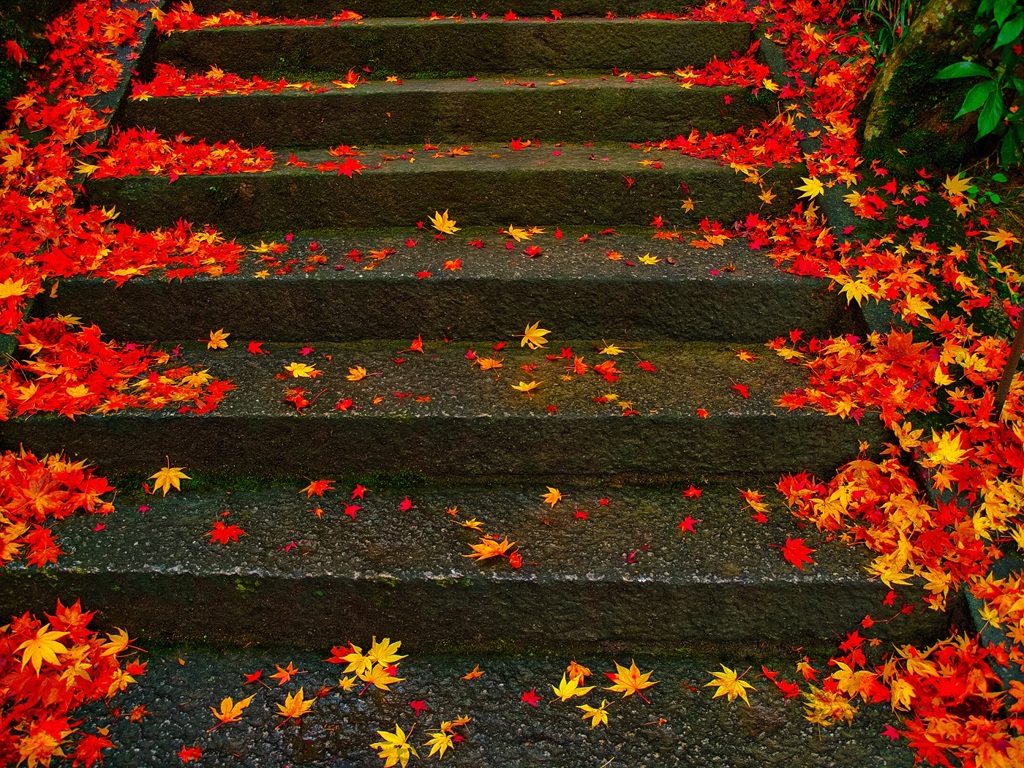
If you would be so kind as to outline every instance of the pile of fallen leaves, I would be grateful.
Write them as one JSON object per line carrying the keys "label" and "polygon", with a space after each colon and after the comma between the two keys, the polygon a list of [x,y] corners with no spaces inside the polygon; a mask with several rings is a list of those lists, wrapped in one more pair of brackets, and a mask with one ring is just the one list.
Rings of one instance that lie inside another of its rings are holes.
{"label": "pile of fallen leaves", "polygon": [[67,608],[58,601],[55,613],[44,622],[28,614],[13,619],[10,624],[0,627],[0,765],[48,766],[55,757],[69,757],[75,765],[91,766],[102,760],[102,750],[113,746],[104,727],[86,731],[72,713],[84,704],[109,699],[136,681],[135,677],[145,672],[145,664],[127,656],[134,650],[128,635],[120,631],[102,638],[88,627],[94,614],[82,611],[79,602]]}

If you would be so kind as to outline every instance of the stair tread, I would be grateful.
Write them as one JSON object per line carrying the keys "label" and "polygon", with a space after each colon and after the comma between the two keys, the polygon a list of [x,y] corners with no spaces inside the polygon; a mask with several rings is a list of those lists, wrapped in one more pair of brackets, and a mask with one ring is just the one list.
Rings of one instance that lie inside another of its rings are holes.
{"label": "stair tread", "polygon": [[[502,473],[526,475],[707,472],[721,474],[798,470],[827,472],[856,454],[858,440],[879,447],[885,436],[879,421],[870,417],[860,424],[805,410],[788,411],[773,404],[780,395],[805,383],[804,372],[764,350],[749,364],[736,357],[742,345],[723,343],[621,342],[625,354],[615,359],[594,354],[605,342],[575,342],[555,336],[549,347],[554,355],[569,345],[590,364],[615,360],[622,378],[611,383],[591,371],[582,377],[566,371],[572,359],[546,360],[546,350],[521,350],[510,328],[501,368],[483,372],[465,358],[469,346],[481,357],[497,356],[490,343],[426,341],[423,354],[409,351],[411,341],[313,344],[317,353],[302,357],[299,344],[264,344],[265,355],[249,354],[241,343],[212,353],[196,342],[183,343],[184,361],[234,383],[235,388],[214,411],[200,418],[165,410],[78,417],[72,426],[46,416],[10,420],[5,426],[3,442],[13,449],[21,444],[38,453],[66,450],[112,468],[146,469],[173,454],[208,472],[352,472],[414,470],[425,474],[484,477]],[[292,363],[314,364],[322,378],[291,378],[284,367]],[[284,396],[298,387],[311,402],[300,414]],[[513,389],[535,379],[519,366],[534,365],[539,388],[528,394]],[[353,383],[346,379],[350,368],[364,367],[367,377]],[[657,372],[642,371],[637,360],[654,364]]]}
{"label": "stair tread", "polygon": [[[594,398],[615,391],[620,400],[633,402],[637,410],[654,418],[696,420],[699,407],[709,410],[711,420],[758,416],[799,421],[821,420],[821,414],[788,411],[773,404],[779,396],[806,383],[803,371],[762,348],[752,348],[758,359],[744,363],[736,354],[751,345],[701,342],[616,342],[625,352],[617,357],[597,354],[603,341],[576,341],[556,338],[543,350],[522,349],[510,329],[504,350],[492,352],[493,340],[453,342],[424,340],[424,355],[409,351],[410,340],[312,343],[316,353],[301,356],[302,343],[265,343],[266,354],[251,355],[240,342],[224,350],[208,351],[200,342],[163,340],[163,348],[180,347],[184,360],[218,378],[231,379],[236,388],[216,410],[204,417],[213,420],[253,417],[296,418],[295,409],[281,398],[284,387],[304,386],[315,391],[328,386],[328,393],[306,411],[305,418],[333,420],[411,418],[543,418],[558,419],[605,417],[620,412],[619,405],[594,402]],[[613,384],[592,372],[561,381],[574,358],[560,358],[560,350],[569,347],[589,365],[613,361],[623,375]],[[292,362],[311,364],[324,373],[321,377],[275,379]],[[143,412],[136,414],[115,414],[102,418],[191,421],[190,415]],[[480,358],[502,358],[503,367],[486,373],[465,356],[472,348]],[[535,377],[544,383],[531,399],[511,389],[510,384]],[[354,383],[345,380],[349,368],[359,366],[374,374]],[[361,408],[345,412],[333,408],[339,398],[353,397]],[[733,382],[750,386],[747,400],[730,388]],[[418,404],[409,397],[392,397],[393,391],[431,398]],[[658,369],[652,373],[638,369],[638,360],[652,362]],[[520,369],[521,365],[538,365],[532,375]],[[371,405],[372,397],[388,395],[378,406]],[[556,404],[558,414],[547,414],[547,404]]]}
{"label": "stair tread", "polygon": [[[696,233],[669,241],[638,234],[599,235],[600,229],[566,229],[559,240],[552,228],[518,244],[493,229],[466,228],[440,242],[425,221],[425,230],[351,233],[332,231],[295,234],[288,243],[282,233],[263,233],[240,240],[248,247],[281,253],[246,253],[234,274],[174,281],[175,272],[136,276],[120,287],[83,277],[62,280],[57,297],[40,296],[35,307],[39,315],[66,314],[97,324],[116,339],[199,338],[213,328],[230,326],[234,335],[273,341],[416,337],[485,338],[501,334],[520,321],[522,308],[527,306],[571,337],[594,332],[595,327],[612,336],[636,339],[747,341],[757,345],[799,327],[810,335],[821,336],[853,331],[853,317],[838,294],[827,291],[825,281],[792,275],[775,268],[769,258],[735,239],[713,248]],[[660,260],[654,265],[639,260],[649,255]]]}
{"label": "stair tread", "polygon": [[[724,641],[823,642],[856,628],[864,615],[880,611],[889,588],[864,573],[865,553],[799,527],[779,508],[764,525],[753,522],[734,485],[704,483],[700,499],[682,497],[680,486],[629,488],[595,485],[561,485],[565,498],[551,509],[542,503],[543,483],[514,486],[423,486],[377,492],[369,479],[369,489],[350,517],[344,514],[354,482],[310,499],[295,486],[246,491],[188,492],[165,497],[146,496],[126,502],[96,530],[96,518],[74,518],[61,528],[62,559],[39,572],[23,566],[0,573],[0,591],[16,611],[46,604],[61,595],[102,596],[106,619],[161,640],[227,636],[265,642],[312,646],[331,641],[331,633],[374,632],[402,636],[415,648],[498,647],[502,644],[549,649],[619,647],[663,650],[714,639]],[[925,612],[878,628],[879,636],[892,640],[932,636],[944,623],[943,616]],[[479,564],[466,557],[485,531],[513,543],[524,561],[517,569],[500,557]],[[781,548],[791,537],[805,540],[815,561],[800,571],[783,558]],[[215,545],[209,536],[216,522],[241,528],[237,542]],[[552,625],[572,613],[580,623],[552,635]],[[457,524],[471,519],[484,525],[480,533]],[[682,534],[678,523],[689,518],[694,530]],[[900,590],[904,598],[920,596],[915,589]],[[266,611],[273,611],[278,621],[267,626]],[[768,493],[769,502],[781,506],[776,494]],[[754,600],[766,610],[751,613]]]}
{"label": "stair tread", "polygon": [[[379,768],[381,762],[369,743],[381,741],[378,731],[394,732],[397,723],[410,738],[422,758],[429,750],[421,746],[442,721],[468,714],[473,720],[459,733],[466,738],[444,756],[454,766],[501,766],[509,768],[556,765],[565,768],[623,765],[632,768],[678,768],[719,763],[741,768],[772,764],[827,768],[834,766],[910,765],[914,756],[901,741],[892,742],[881,734],[893,716],[883,707],[864,708],[853,723],[823,729],[804,720],[802,706],[786,701],[760,673],[761,663],[791,681],[797,654],[756,655],[750,658],[709,655],[701,657],[587,656],[577,659],[594,672],[587,685],[611,686],[604,674],[633,661],[658,684],[644,691],[651,703],[599,689],[565,703],[553,702],[550,686],[558,684],[572,657],[439,656],[413,653],[400,662],[398,676],[406,678],[386,694],[374,690],[358,697],[360,686],[345,694],[336,688],[343,666],[326,663],[327,649],[319,654],[253,650],[212,654],[200,649],[170,648],[151,653],[144,685],[132,686],[118,698],[122,711],[143,703],[152,714],[137,724],[123,716],[112,725],[111,738],[120,746],[104,758],[108,768],[180,765],[176,753],[185,745],[200,745],[203,765],[228,768],[293,764],[339,765],[348,768]],[[711,699],[711,672],[721,671],[720,661],[739,671],[754,666],[744,678],[756,685],[749,706]],[[314,704],[301,729],[291,723],[280,728],[276,705],[302,685],[307,699],[324,684],[334,691]],[[256,697],[238,722],[206,734],[216,722],[208,710],[230,694],[235,701],[255,693]],[[243,675],[263,669],[265,678],[290,661],[304,671],[282,689],[243,685]],[[608,728],[589,729],[576,705],[599,706],[603,698],[610,701]],[[519,699],[533,689],[541,699],[535,709]],[[416,719],[410,701],[424,701],[429,710]],[[461,679],[477,665],[484,675],[473,681]],[[365,652],[372,637],[351,637]]]}
{"label": "stair tread", "polygon": [[477,74],[484,72],[545,72],[558,68],[610,72],[614,69],[638,71],[671,69],[686,65],[701,66],[716,57],[721,60],[748,49],[751,41],[750,25],[743,23],[591,18],[572,17],[553,24],[538,20],[507,22],[501,19],[436,20],[401,17],[367,19],[361,22],[317,25],[263,25],[212,27],[174,33],[159,38],[153,61],[167,62],[188,70],[205,70],[212,66],[242,75],[324,71],[338,73],[369,66],[374,72],[403,73]]}

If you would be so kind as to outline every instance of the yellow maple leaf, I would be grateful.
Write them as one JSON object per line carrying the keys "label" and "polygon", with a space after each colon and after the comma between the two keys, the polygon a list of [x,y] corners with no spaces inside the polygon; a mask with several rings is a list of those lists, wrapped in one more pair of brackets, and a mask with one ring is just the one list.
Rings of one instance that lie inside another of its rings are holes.
{"label": "yellow maple leaf", "polygon": [[521,347],[528,347],[533,350],[544,347],[548,341],[544,338],[551,330],[539,328],[539,320],[531,325],[528,324],[522,337]]}
{"label": "yellow maple leaf", "polygon": [[480,561],[495,557],[505,556],[509,549],[516,544],[514,542],[510,542],[506,536],[503,541],[499,541],[497,537],[489,535],[482,536],[479,543],[469,545],[474,554],[462,555],[464,557]]}
{"label": "yellow maple leaf", "polygon": [[444,234],[454,234],[461,229],[455,226],[456,222],[454,219],[450,219],[448,213],[450,212],[446,209],[443,213],[435,212],[434,216],[428,218],[433,228]]}
{"label": "yellow maple leaf", "polygon": [[594,686],[581,686],[582,677],[575,677],[568,680],[564,672],[559,686],[551,686],[554,693],[557,699],[564,702],[574,697],[580,697],[593,690]]}
{"label": "yellow maple leaf", "polygon": [[29,286],[20,278],[15,281],[12,277],[8,277],[0,285],[0,299],[4,299],[16,296],[21,296],[28,292]]}
{"label": "yellow maple leaf", "polygon": [[759,196],[763,203],[768,205],[772,204],[777,195],[773,192],[773,188],[766,188],[768,189],[763,189]]}
{"label": "yellow maple leaf", "polygon": [[368,671],[374,662],[363,654],[361,648],[350,643],[349,647],[350,652],[341,658],[348,663],[344,671],[346,673],[354,673],[358,675]]}
{"label": "yellow maple leaf", "polygon": [[799,197],[811,199],[824,194],[824,186],[817,177],[806,178],[805,176],[800,178],[806,183],[802,186],[798,186],[795,188],[803,193]]}
{"label": "yellow maple leaf", "polygon": [[387,731],[376,731],[383,740],[370,744],[371,748],[378,750],[380,759],[385,760],[384,768],[391,768],[396,765],[401,765],[402,768],[406,767],[411,756],[419,757],[418,753],[408,742],[408,737],[402,729],[396,724],[394,733]]}
{"label": "yellow maple leaf", "polygon": [[653,265],[657,264],[661,261],[660,258],[647,253],[643,256],[639,257],[638,261],[646,265]]}
{"label": "yellow maple leaf", "polygon": [[984,230],[986,236],[984,240],[995,243],[995,251],[1005,247],[1010,248],[1014,244],[1020,244],[1020,239],[1012,233],[1002,228],[994,230]]}
{"label": "yellow maple leaf", "polygon": [[616,673],[605,673],[614,684],[604,689],[606,690],[623,693],[623,698],[636,694],[646,701],[648,701],[641,691],[658,683],[649,679],[654,672],[641,673],[634,660],[628,669],[614,661],[616,668]]}
{"label": "yellow maple leaf", "polygon": [[58,641],[69,633],[62,631],[51,631],[48,622],[37,629],[35,636],[21,643],[15,651],[22,651],[21,669],[30,663],[38,676],[44,661],[55,665],[59,663],[57,653],[67,653],[68,648]]}
{"label": "yellow maple leaf", "polygon": [[513,389],[524,393],[532,397],[532,391],[539,386],[542,382],[534,380],[529,383],[521,381],[517,384],[511,385]]}
{"label": "yellow maple leaf", "polygon": [[163,490],[163,495],[166,496],[171,487],[179,491],[181,490],[180,481],[184,479],[192,479],[183,472],[183,467],[167,467],[151,475],[149,479],[155,480],[153,493],[159,490]]}
{"label": "yellow maple leaf", "polygon": [[481,371],[491,370],[503,367],[503,362],[501,359],[487,358],[482,358],[478,357],[473,363],[479,366]]}
{"label": "yellow maple leaf", "polygon": [[948,175],[943,183],[943,187],[949,195],[965,196],[972,185],[972,177],[963,177],[962,173],[958,173],[956,176],[952,177]]}
{"label": "yellow maple leaf", "polygon": [[356,683],[355,678],[349,675],[343,678],[339,678],[338,683],[338,688],[346,692],[351,690],[355,687]]}
{"label": "yellow maple leaf", "polygon": [[613,344],[607,344],[605,347],[599,350],[599,354],[614,356],[622,354],[623,350]]}
{"label": "yellow maple leaf", "polygon": [[219,725],[213,727],[216,728],[222,725],[240,721],[242,715],[242,711],[250,704],[255,695],[253,695],[234,703],[232,697],[226,697],[221,701],[219,710],[211,706],[210,709],[215,718],[219,721]]}
{"label": "yellow maple leaf", "polygon": [[115,628],[115,634],[107,633],[108,642],[102,645],[103,650],[102,656],[116,656],[126,650],[130,645],[132,641],[126,631],[119,628]]}
{"label": "yellow maple leaf", "polygon": [[518,228],[512,225],[509,225],[505,232],[517,242],[521,242],[525,240],[532,240],[532,235],[530,231],[531,230]]}
{"label": "yellow maple leaf", "polygon": [[394,683],[404,680],[406,678],[399,678],[391,673],[395,668],[390,665],[376,663],[372,665],[366,672],[358,675],[359,679],[368,684],[372,684],[377,688],[386,691],[390,690],[389,686]]}
{"label": "yellow maple leaf", "polygon": [[230,333],[226,333],[222,328],[216,331],[211,331],[209,337],[207,344],[208,349],[224,349],[228,347],[228,344],[226,340],[230,335]]}
{"label": "yellow maple leaf", "polygon": [[380,641],[373,637],[372,645],[366,656],[375,663],[389,665],[407,657],[396,653],[402,644],[400,640],[393,642],[387,636]]}
{"label": "yellow maple leaf", "polygon": [[736,671],[722,664],[722,671],[711,673],[714,680],[705,684],[705,687],[712,687],[716,689],[713,699],[722,696],[726,696],[728,701],[732,702],[737,698],[742,698],[746,704],[750,705],[747,695],[747,690],[755,690],[752,685],[740,679]]}
{"label": "yellow maple leaf", "polygon": [[559,501],[563,499],[563,496],[559,490],[549,486],[548,489],[548,493],[541,495],[543,502],[550,505],[553,508]]}
{"label": "yellow maple leaf", "polygon": [[307,701],[304,698],[304,690],[301,686],[299,690],[296,694],[287,694],[284,704],[277,705],[279,715],[286,719],[298,719],[309,711],[314,703],[316,699]]}
{"label": "yellow maple leaf", "polygon": [[940,465],[944,467],[960,463],[967,454],[968,450],[962,447],[961,432],[945,431],[938,435],[933,428],[932,433],[932,439],[935,448],[926,451],[929,466]]}
{"label": "yellow maple leaf", "polygon": [[368,375],[366,369],[361,366],[356,366],[354,367],[348,367],[349,373],[345,378],[352,383],[364,379]]}
{"label": "yellow maple leaf", "polygon": [[603,699],[600,707],[593,707],[589,705],[579,705],[576,707],[584,712],[582,719],[591,721],[591,729],[595,729],[599,725],[608,725],[608,714],[606,708],[608,705],[608,701]]}
{"label": "yellow maple leaf", "polygon": [[442,731],[430,732],[430,738],[422,745],[431,748],[428,757],[437,754],[439,760],[443,758],[445,752],[454,746],[454,739],[452,735]]}
{"label": "yellow maple leaf", "polygon": [[312,378],[322,374],[322,372],[317,370],[315,367],[304,363],[292,362],[283,367],[293,378]]}

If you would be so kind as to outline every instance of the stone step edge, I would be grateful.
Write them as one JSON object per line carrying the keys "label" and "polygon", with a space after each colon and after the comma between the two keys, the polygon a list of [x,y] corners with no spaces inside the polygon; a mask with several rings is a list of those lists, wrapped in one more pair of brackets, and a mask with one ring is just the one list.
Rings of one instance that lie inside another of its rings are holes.
{"label": "stone step edge", "polygon": [[[625,643],[662,649],[708,640],[793,642],[822,641],[857,628],[866,614],[881,615],[889,587],[865,577],[863,552],[802,530],[777,507],[764,525],[753,520],[735,488],[703,485],[700,499],[652,489],[609,489],[603,498],[595,488],[414,490],[377,493],[372,487],[353,500],[347,487],[314,499],[292,489],[192,495],[187,490],[169,497],[146,496],[135,510],[124,506],[97,529],[93,518],[79,517],[60,526],[62,560],[40,572],[16,566],[0,574],[4,610],[29,610],[74,593],[104,606],[108,620],[131,625],[155,640],[217,638],[219,642],[322,643],[333,633],[381,630],[429,648],[457,648],[461,637],[480,647],[596,648]],[[945,616],[924,611],[878,627],[881,638],[894,641],[932,637],[946,628]],[[551,623],[569,612],[581,617],[580,625],[549,638]],[[472,562],[489,540],[506,546],[504,555]],[[900,589],[901,601],[920,602],[919,589]],[[801,553],[799,569],[786,560],[783,546]],[[283,624],[266,625],[263,615],[273,610]],[[542,500],[554,492],[565,494],[549,509]],[[761,615],[748,611],[752,600],[765,609]]]}

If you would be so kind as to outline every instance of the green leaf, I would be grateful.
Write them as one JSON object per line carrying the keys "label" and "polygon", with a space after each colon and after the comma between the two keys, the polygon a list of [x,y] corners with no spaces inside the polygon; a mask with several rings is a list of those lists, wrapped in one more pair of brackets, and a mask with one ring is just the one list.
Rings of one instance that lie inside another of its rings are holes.
{"label": "green leaf", "polygon": [[991,203],[998,205],[1001,201],[1001,197],[997,193],[991,192],[986,192],[986,195]]}
{"label": "green leaf", "polygon": [[991,176],[992,181],[999,183],[1005,183],[1009,180],[1004,174],[1000,173],[996,173]]}
{"label": "green leaf", "polygon": [[979,139],[993,132],[999,124],[1003,117],[1004,111],[1004,104],[1001,92],[995,89],[985,103],[982,108],[978,118],[978,133],[977,138]]}
{"label": "green leaf", "polygon": [[996,0],[993,11],[993,15],[997,25],[1001,27],[1014,9],[1015,5],[1015,0]]}
{"label": "green leaf", "polygon": [[955,117],[959,118],[966,114],[981,108],[990,95],[995,89],[996,85],[994,81],[989,80],[975,85],[969,90],[959,111]]}
{"label": "green leaf", "polygon": [[1018,12],[1014,17],[1001,27],[995,43],[993,47],[997,49],[1005,45],[1015,42],[1021,35],[1024,30],[1024,13]]}
{"label": "green leaf", "polygon": [[987,68],[974,62],[962,61],[947,66],[934,76],[934,79],[950,79],[981,76],[984,77],[991,77],[991,74]]}
{"label": "green leaf", "polygon": [[1004,135],[1000,144],[1000,164],[1004,167],[1010,167],[1021,163],[1024,158],[1024,154],[1020,139],[1011,131]]}

